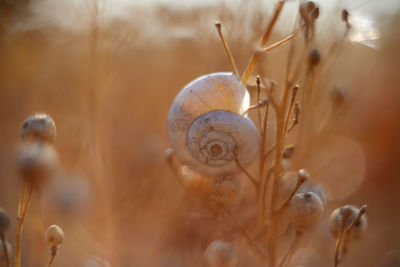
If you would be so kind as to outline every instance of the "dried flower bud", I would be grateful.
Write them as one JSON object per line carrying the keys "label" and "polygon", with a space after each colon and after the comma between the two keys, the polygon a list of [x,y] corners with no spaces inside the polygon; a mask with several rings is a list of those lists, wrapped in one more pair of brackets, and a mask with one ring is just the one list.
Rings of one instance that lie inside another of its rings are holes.
{"label": "dried flower bud", "polygon": [[[4,246],[4,243],[0,241],[0,266],[6,266],[6,257],[3,246]],[[8,259],[10,260],[12,258],[13,250],[11,244],[6,240],[5,239],[5,244],[7,249]]]}
{"label": "dried flower bud", "polygon": [[214,179],[211,190],[210,199],[214,201],[218,204],[227,207],[233,206],[239,203],[243,192],[241,183],[239,179],[235,177],[231,176],[225,177]]}
{"label": "dried flower bud", "polygon": [[27,143],[20,149],[18,157],[18,165],[19,171],[22,177],[27,180],[34,185],[39,185],[53,175],[54,172],[58,164],[58,155],[56,151],[52,146],[42,143]]}
{"label": "dried flower bud", "polygon": [[11,221],[9,216],[5,210],[1,208],[0,209],[0,236],[4,236],[6,232],[9,228],[11,224]]}
{"label": "dried flower bud", "polygon": [[317,194],[323,203],[325,203],[327,198],[326,195],[326,193],[322,186],[319,186],[321,185],[306,182],[306,183],[301,186],[299,190],[299,192],[305,193],[307,192],[311,192]]}
{"label": "dried flower bud", "polygon": [[[329,219],[329,229],[331,233],[334,238],[338,238],[340,231],[347,229],[357,217],[360,211],[356,206],[350,205],[346,205],[333,211]],[[367,219],[365,214],[363,214],[358,221],[354,225],[346,235],[345,240],[351,242],[361,240],[367,227]]]}
{"label": "dried flower bud", "polygon": [[341,14],[342,20],[343,22],[348,23],[348,20],[349,14],[348,10],[344,9],[342,11],[342,16]]}
{"label": "dried flower bud", "polygon": [[207,262],[210,267],[233,267],[237,265],[237,258],[234,247],[233,247],[231,243],[218,240],[211,242],[207,248],[204,254],[206,262]]}
{"label": "dried flower bud", "polygon": [[320,63],[321,57],[320,53],[318,49],[311,49],[308,56],[308,63],[310,67],[314,67]]}
{"label": "dried flower bud", "polygon": [[297,173],[298,179],[302,181],[305,181],[309,179],[310,177],[310,175],[306,169],[300,169]]}
{"label": "dried flower bud", "polygon": [[319,222],[323,214],[324,208],[323,204],[317,194],[310,192],[305,193],[297,193],[292,199],[289,204],[290,211],[291,221],[298,229],[303,229],[301,228],[312,226]]}
{"label": "dried flower bud", "polygon": [[47,142],[53,144],[56,138],[56,128],[55,124],[53,120],[49,115],[45,114],[36,114],[29,117],[23,122],[20,132],[22,141],[27,141],[31,140],[36,141]]}
{"label": "dried flower bud", "polygon": [[51,225],[47,230],[45,234],[45,238],[48,243],[49,247],[53,250],[55,248],[57,249],[62,243],[64,239],[65,236],[63,230],[57,225]]}
{"label": "dried flower bud", "polygon": [[306,23],[310,21],[311,20],[316,20],[319,16],[319,9],[317,5],[312,1],[305,1],[307,2],[303,2],[300,6],[299,13],[302,18]]}
{"label": "dried flower bud", "polygon": [[286,145],[283,150],[283,158],[290,158],[292,155],[295,149],[295,146],[292,144],[288,144],[290,145]]}
{"label": "dried flower bud", "polygon": [[333,105],[337,107],[343,104],[345,100],[345,95],[343,91],[340,87],[336,86],[332,92],[332,99]]}

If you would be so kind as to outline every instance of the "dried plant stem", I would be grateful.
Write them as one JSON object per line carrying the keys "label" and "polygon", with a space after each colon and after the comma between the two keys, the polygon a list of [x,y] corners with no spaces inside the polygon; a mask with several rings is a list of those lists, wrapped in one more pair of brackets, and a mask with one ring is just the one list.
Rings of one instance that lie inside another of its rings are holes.
{"label": "dried plant stem", "polygon": [[288,110],[285,120],[284,125],[285,123],[284,128],[285,126],[284,132],[288,132],[288,126],[292,112],[294,105],[296,97],[299,87],[298,85],[295,85],[292,90],[292,94]]}
{"label": "dried plant stem", "polygon": [[[271,35],[272,31],[283,8],[286,1],[284,0],[280,0],[278,3],[274,13],[264,34],[259,43],[259,48],[261,48],[265,46]],[[241,79],[244,84],[246,84],[250,76],[254,70],[257,63],[261,57],[262,54],[257,51],[252,57],[250,61],[242,75]]]}
{"label": "dried plant stem", "polygon": [[277,42],[272,45],[269,46],[265,48],[260,49],[259,52],[262,53],[266,53],[276,48],[281,46],[291,40],[295,37],[297,36],[297,34],[301,32],[303,28],[304,27],[299,27],[299,28],[294,31],[294,32],[290,34],[286,37],[280,41]]}
{"label": "dried plant stem", "polygon": [[347,228],[344,228],[344,223],[346,220],[346,218],[343,218],[343,223],[339,233],[339,235],[336,241],[336,245],[334,259],[334,267],[337,267],[342,259],[346,236],[349,232],[361,218],[363,214],[365,214],[367,206],[363,205],[358,214],[356,217]]}
{"label": "dried plant stem", "polygon": [[268,257],[267,256],[262,249],[258,247],[258,246],[254,241],[250,234],[245,228],[245,227],[240,224],[237,220],[236,218],[229,210],[224,207],[220,205],[219,206],[227,217],[231,220],[228,220],[234,224],[236,228],[238,228],[247,240],[254,251],[264,258]]}
{"label": "dried plant stem", "polygon": [[296,231],[296,233],[295,238],[290,247],[287,253],[284,257],[279,265],[279,267],[285,267],[289,266],[292,257],[295,251],[301,240],[302,236],[303,236],[301,231]]}
{"label": "dried plant stem", "polygon": [[217,29],[219,36],[224,48],[226,54],[230,62],[232,68],[234,72],[237,76],[239,76],[239,72],[237,68],[236,64],[230,49],[222,32],[222,26],[220,22],[215,22],[215,26]]}
{"label": "dried plant stem", "polygon": [[56,255],[52,253],[48,264],[47,263],[47,267],[49,267],[53,264],[54,260],[54,259],[56,256]]}
{"label": "dried plant stem", "polygon": [[282,152],[285,139],[286,135],[285,122],[285,116],[288,104],[289,96],[289,89],[292,85],[289,83],[285,88],[282,95],[281,100],[279,107],[279,111],[277,114],[276,144],[275,155],[273,169],[273,178],[271,202],[270,214],[271,222],[270,227],[270,231],[268,231],[268,237],[269,259],[269,267],[276,267],[276,237],[278,218],[277,216],[272,216],[273,211],[276,207],[276,203],[278,199],[279,185],[280,174],[281,170]]}
{"label": "dried plant stem", "polygon": [[21,257],[21,246],[22,232],[24,220],[26,216],[27,211],[29,207],[33,188],[28,182],[25,182],[24,183],[24,189],[25,187],[25,183],[26,183],[26,190],[23,190],[20,201],[20,206],[22,206],[21,214],[19,216],[18,214],[17,231],[15,249],[15,258],[14,267],[20,267],[21,265],[20,259]]}
{"label": "dried plant stem", "polygon": [[281,207],[277,209],[274,213],[275,213],[275,216],[280,215],[289,204],[289,203],[294,196],[302,185],[306,180],[304,179],[297,179],[297,182],[295,187],[289,196],[286,200],[281,206]]}
{"label": "dried plant stem", "polygon": [[5,257],[6,266],[9,267],[11,267],[9,259],[8,250],[6,242],[6,236],[4,235],[0,235],[0,238],[3,245],[3,250]]}
{"label": "dried plant stem", "polygon": [[245,173],[245,174],[256,188],[256,190],[259,186],[259,182],[244,168],[240,163],[236,155],[235,158],[235,162],[242,172]]}

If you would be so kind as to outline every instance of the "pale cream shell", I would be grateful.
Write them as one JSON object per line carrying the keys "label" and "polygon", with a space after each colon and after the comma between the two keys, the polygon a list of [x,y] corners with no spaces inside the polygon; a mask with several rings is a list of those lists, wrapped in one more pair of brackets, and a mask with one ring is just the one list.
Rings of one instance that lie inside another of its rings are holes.
{"label": "pale cream shell", "polygon": [[[169,113],[168,120],[168,133],[170,142],[178,158],[183,162],[198,171],[207,175],[216,177],[229,174],[240,172],[240,169],[233,159],[225,164],[210,165],[198,160],[193,151],[188,148],[188,142],[190,142],[188,135],[189,129],[196,120],[195,126],[204,124],[198,122],[204,114],[210,120],[210,113],[214,111],[227,111],[226,115],[216,112],[218,118],[214,120],[213,131],[220,130],[226,134],[234,137],[235,144],[239,161],[242,166],[246,167],[253,161],[257,154],[258,148],[258,137],[257,128],[249,118],[242,116],[248,108],[250,103],[249,96],[247,89],[240,81],[236,75],[228,72],[223,72],[219,73],[214,73],[201,76],[184,87],[175,99]],[[225,124],[237,123],[238,129],[235,130],[235,134],[229,133]],[[235,120],[229,121],[232,117]]]}

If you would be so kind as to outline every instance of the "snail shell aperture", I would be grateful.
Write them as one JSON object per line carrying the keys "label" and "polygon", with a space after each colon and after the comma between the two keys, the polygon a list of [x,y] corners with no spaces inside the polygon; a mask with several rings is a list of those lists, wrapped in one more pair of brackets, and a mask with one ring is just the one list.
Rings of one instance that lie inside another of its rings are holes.
{"label": "snail shell aperture", "polygon": [[257,128],[249,118],[242,115],[248,109],[250,102],[249,95],[246,88],[235,74],[227,72],[221,72],[201,76],[184,87],[175,99],[168,116],[168,131],[170,142],[178,158],[184,163],[192,167],[196,170],[210,176],[220,176],[239,172],[240,168],[235,161],[236,156],[241,166],[246,167],[255,159],[258,149],[258,137]]}

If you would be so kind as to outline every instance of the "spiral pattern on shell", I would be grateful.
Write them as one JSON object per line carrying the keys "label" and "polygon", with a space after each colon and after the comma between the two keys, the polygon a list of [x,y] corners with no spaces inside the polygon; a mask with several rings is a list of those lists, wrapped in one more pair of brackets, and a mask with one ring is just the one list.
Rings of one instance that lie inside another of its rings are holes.
{"label": "spiral pattern on shell", "polygon": [[243,116],[250,104],[249,95],[246,88],[235,74],[227,72],[221,72],[201,76],[184,87],[175,99],[168,116],[168,133],[171,145],[180,160],[200,172],[213,177],[235,173],[241,171],[235,161],[236,157],[242,167],[247,167],[256,157],[258,149],[258,137],[257,128],[248,117]]}

